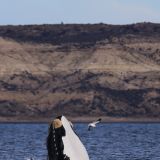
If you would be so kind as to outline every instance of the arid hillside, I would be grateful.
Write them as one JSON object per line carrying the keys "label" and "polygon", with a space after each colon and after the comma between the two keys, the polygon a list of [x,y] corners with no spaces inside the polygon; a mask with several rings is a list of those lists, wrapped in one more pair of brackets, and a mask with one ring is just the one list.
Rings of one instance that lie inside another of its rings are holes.
{"label": "arid hillside", "polygon": [[47,119],[62,113],[71,117],[94,117],[99,116],[108,117],[151,118],[160,118],[160,24],[143,23],[128,25],[113,25],[97,24],[93,25],[89,24],[83,25],[78,24],[66,25],[43,25],[9,26],[0,26],[0,121],[12,120]]}

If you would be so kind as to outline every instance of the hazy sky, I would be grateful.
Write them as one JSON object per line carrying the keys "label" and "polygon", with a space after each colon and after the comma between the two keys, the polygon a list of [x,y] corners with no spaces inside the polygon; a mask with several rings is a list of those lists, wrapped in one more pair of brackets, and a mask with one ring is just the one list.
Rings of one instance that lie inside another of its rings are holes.
{"label": "hazy sky", "polygon": [[124,24],[140,22],[153,22],[160,23],[160,0],[0,0],[0,25],[9,24],[45,24],[62,23],[60,22],[69,23],[99,23],[101,22],[111,24]]}

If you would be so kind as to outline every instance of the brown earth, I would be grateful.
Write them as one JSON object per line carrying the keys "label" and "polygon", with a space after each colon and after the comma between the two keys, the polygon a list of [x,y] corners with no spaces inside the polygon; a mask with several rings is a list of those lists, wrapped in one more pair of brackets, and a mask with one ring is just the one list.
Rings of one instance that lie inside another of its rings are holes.
{"label": "brown earth", "polygon": [[103,24],[87,25],[39,25],[17,26],[0,26],[0,121],[18,121],[37,120],[45,121],[53,117],[58,114],[64,114],[76,120],[79,116],[82,122],[87,117],[96,117],[100,116],[109,121],[108,117],[114,121],[114,118],[125,119],[156,119],[160,119],[160,24],[144,23],[130,25],[107,25]]}

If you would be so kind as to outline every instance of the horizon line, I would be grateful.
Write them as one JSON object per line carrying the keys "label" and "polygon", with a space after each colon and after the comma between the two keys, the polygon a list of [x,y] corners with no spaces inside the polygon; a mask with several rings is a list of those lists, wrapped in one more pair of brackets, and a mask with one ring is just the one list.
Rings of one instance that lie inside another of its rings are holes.
{"label": "horizon line", "polygon": [[58,23],[30,23],[26,24],[28,23],[24,24],[0,24],[0,26],[26,26],[41,25],[96,25],[101,24],[106,25],[110,25],[117,26],[115,25],[121,26],[128,25],[143,24],[160,24],[160,22],[155,22],[145,21],[141,22],[143,21],[139,22],[127,23],[121,24],[117,24],[119,23],[115,24],[101,22],[93,23],[66,23],[62,22]]}

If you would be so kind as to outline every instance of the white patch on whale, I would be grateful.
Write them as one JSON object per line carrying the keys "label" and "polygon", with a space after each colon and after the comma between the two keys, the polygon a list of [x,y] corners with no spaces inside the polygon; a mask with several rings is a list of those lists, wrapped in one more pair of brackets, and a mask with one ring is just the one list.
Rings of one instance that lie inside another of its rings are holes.
{"label": "white patch on whale", "polygon": [[62,139],[64,144],[64,154],[66,154],[69,158],[70,156],[70,160],[89,160],[89,157],[85,147],[84,146],[77,135],[76,135],[71,126],[68,120],[63,116],[62,116],[61,120],[66,132],[66,137],[65,135]]}

